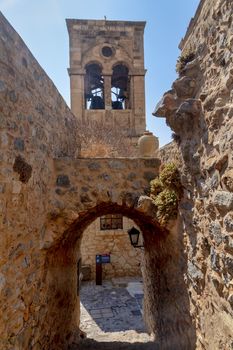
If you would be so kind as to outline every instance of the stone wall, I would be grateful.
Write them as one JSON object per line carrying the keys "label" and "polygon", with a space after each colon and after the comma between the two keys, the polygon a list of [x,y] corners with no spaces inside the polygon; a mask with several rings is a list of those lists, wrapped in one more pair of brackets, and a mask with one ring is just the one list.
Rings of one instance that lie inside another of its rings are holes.
{"label": "stone wall", "polygon": [[0,229],[1,233],[0,246],[0,308],[1,312],[0,323],[0,349],[28,349],[28,342],[33,333],[33,348],[38,349],[37,341],[38,337],[37,325],[42,311],[39,298],[39,292],[41,288],[41,269],[44,264],[44,254],[39,244],[43,240],[45,229],[46,211],[50,189],[50,178],[53,171],[52,158],[62,156],[74,156],[78,147],[76,138],[75,119],[56,88],[35,59],[19,36],[0,12],[0,161],[1,166],[0,175]]}
{"label": "stone wall", "polygon": [[161,163],[164,164],[172,162],[176,164],[178,168],[182,164],[182,160],[177,142],[174,141],[167,144],[158,150],[158,155],[161,160]]}
{"label": "stone wall", "polygon": [[[100,218],[97,219],[84,231],[82,239],[81,247],[82,265],[88,265],[91,269],[91,279],[95,279],[96,266],[95,261],[96,254],[101,254],[110,253],[111,259],[111,263],[103,264],[103,279],[109,279],[114,277],[133,276],[141,276],[141,253],[140,249],[136,249],[131,245],[127,231],[129,229],[133,227],[133,226],[138,229],[137,225],[131,220],[123,216],[123,229],[100,230]],[[138,243],[142,245],[142,242]]]}
{"label": "stone wall", "polygon": [[[180,212],[183,223],[185,244],[188,256],[188,268],[186,274],[186,281],[189,291],[191,306],[191,313],[197,332],[197,338],[196,349],[231,349],[233,345],[233,286],[232,282],[233,274],[233,179],[233,132],[233,54],[233,13],[231,0],[205,0],[200,3],[196,16],[191,22],[187,33],[180,45],[184,59],[183,66],[179,70],[179,77],[173,84],[172,89],[165,94],[156,109],[155,115],[166,117],[167,122],[175,133],[183,164],[181,168],[182,181],[185,189],[184,197],[180,205]],[[187,59],[189,53],[194,54]]]}

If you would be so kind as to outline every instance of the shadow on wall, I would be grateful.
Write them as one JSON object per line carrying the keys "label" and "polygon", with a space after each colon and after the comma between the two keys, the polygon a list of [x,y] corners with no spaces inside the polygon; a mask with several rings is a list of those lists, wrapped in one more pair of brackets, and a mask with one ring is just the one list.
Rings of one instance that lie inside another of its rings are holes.
{"label": "shadow on wall", "polygon": [[77,257],[79,253],[82,235],[87,226],[99,216],[117,213],[121,214],[135,221],[143,234],[145,246],[143,262],[144,297],[144,308],[145,320],[150,332],[155,334],[156,343],[160,345],[161,349],[195,349],[196,337],[194,328],[190,316],[189,302],[188,295],[183,276],[187,265],[187,260],[184,254],[183,240],[181,226],[176,224],[173,229],[169,232],[159,226],[152,216],[148,215],[134,208],[112,203],[102,203],[84,213],[80,214],[78,218],[63,235],[62,240],[48,251],[46,269],[46,282],[48,287],[46,295],[47,309],[46,319],[40,321],[49,328],[48,346],[43,349],[57,349],[59,344],[71,344],[79,341],[78,330],[80,315],[80,301],[76,294],[77,288],[77,274],[76,267]]}
{"label": "shadow on wall", "polygon": [[[187,282],[195,291],[195,296],[189,296],[194,299],[200,298],[205,287],[206,279],[207,266],[206,262],[209,256],[213,260],[211,268],[215,270],[218,262],[214,250],[211,251],[211,230],[213,227],[210,221],[218,219],[212,203],[207,205],[209,196],[218,186],[218,174],[213,161],[211,165],[202,161],[206,158],[212,159],[217,152],[211,144],[210,131],[217,129],[221,126],[223,113],[219,114],[212,112],[214,103],[216,96],[210,96],[205,92],[201,92],[204,77],[201,67],[202,55],[205,55],[205,47],[201,45],[197,52],[192,54],[179,72],[179,76],[172,86],[172,90],[166,92],[153,113],[157,117],[165,117],[167,123],[175,133],[173,135],[176,142],[182,159],[181,175],[181,180],[184,191],[184,195],[180,204],[179,208],[187,235],[186,248],[189,254],[189,259],[185,273],[187,277]],[[201,221],[203,216],[209,219],[210,229],[210,235],[205,238]],[[220,173],[227,165],[227,158],[223,158],[216,166]],[[211,120],[207,120],[205,114],[211,112],[210,116]],[[199,311],[194,302],[196,315]],[[220,91],[218,91],[218,97],[220,97]]]}
{"label": "shadow on wall", "polygon": [[143,343],[132,343],[115,341],[113,342],[96,342],[95,340],[91,339],[84,339],[86,340],[82,340],[79,346],[75,345],[69,347],[69,350],[80,350],[78,349],[87,350],[137,350],[160,350],[161,348],[153,342]]}
{"label": "shadow on wall", "polygon": [[196,332],[190,316],[190,306],[188,292],[184,279],[184,275],[187,269],[187,257],[184,250],[182,222],[179,217],[167,236],[161,236],[154,234],[144,234],[145,247],[143,268],[147,270],[143,270],[144,286],[145,284],[144,306],[146,321],[150,326],[161,349],[174,350],[188,349],[191,350],[196,348]]}

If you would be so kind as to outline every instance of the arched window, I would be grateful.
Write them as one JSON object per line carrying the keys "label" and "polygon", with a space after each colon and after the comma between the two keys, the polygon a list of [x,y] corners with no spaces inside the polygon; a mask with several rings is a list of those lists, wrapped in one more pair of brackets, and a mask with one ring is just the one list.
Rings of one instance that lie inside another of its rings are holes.
{"label": "arched window", "polygon": [[113,69],[112,77],[111,82],[111,91],[112,105],[112,109],[129,109],[130,107],[130,82],[129,71],[128,69],[125,65],[121,64],[117,64]]}
{"label": "arched window", "polygon": [[88,64],[86,67],[85,84],[85,108],[88,109],[103,109],[105,108],[104,97],[104,79],[102,75],[102,69],[100,65],[96,63],[91,63],[93,64]]}

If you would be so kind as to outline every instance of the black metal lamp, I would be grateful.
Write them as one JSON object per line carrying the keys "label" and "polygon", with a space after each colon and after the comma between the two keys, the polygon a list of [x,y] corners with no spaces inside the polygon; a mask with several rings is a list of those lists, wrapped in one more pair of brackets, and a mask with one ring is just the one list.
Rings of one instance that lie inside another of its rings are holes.
{"label": "black metal lamp", "polygon": [[135,248],[141,248],[144,246],[142,245],[138,245],[139,237],[140,233],[139,229],[138,231],[135,227],[133,227],[127,231],[129,235],[131,245]]}

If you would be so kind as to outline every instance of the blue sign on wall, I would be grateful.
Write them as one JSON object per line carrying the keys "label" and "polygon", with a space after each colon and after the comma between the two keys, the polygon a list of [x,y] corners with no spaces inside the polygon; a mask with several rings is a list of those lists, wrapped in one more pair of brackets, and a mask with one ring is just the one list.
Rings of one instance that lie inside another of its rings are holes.
{"label": "blue sign on wall", "polygon": [[96,262],[97,264],[110,263],[110,254],[100,254],[102,255],[98,254],[100,255],[96,255]]}

